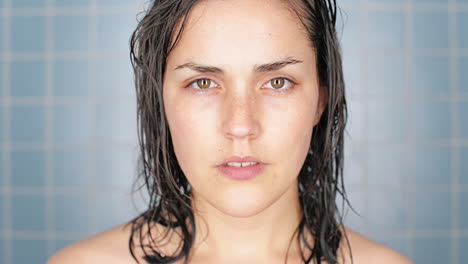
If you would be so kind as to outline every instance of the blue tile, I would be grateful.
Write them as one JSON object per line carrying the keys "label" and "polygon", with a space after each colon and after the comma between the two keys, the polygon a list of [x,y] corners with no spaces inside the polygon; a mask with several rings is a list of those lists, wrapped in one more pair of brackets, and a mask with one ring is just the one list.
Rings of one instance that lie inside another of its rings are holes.
{"label": "blue tile", "polygon": [[56,150],[54,153],[54,185],[58,187],[82,187],[87,186],[89,176],[88,173],[88,158],[89,152],[82,150],[74,150],[76,151],[68,150]]}
{"label": "blue tile", "polygon": [[14,151],[11,153],[12,173],[12,183],[14,187],[42,187],[45,182],[45,153],[41,151]]}
{"label": "blue tile", "polygon": [[135,142],[137,137],[136,134],[136,107],[130,103],[117,105],[113,104],[100,104],[97,108],[97,137],[100,142]]}
{"label": "blue tile", "polygon": [[56,240],[55,243],[55,251],[58,251],[74,243],[75,242],[77,241],[75,240],[63,240],[59,239],[61,240]]}
{"label": "blue tile", "polygon": [[459,91],[460,89],[461,93],[468,94],[468,74],[465,73],[468,73],[468,57],[460,57],[459,64]]}
{"label": "blue tile", "polygon": [[1,150],[0,152],[0,186],[2,185],[6,186],[5,181],[5,173],[3,173],[3,163],[4,165],[3,158],[4,154]]}
{"label": "blue tile", "polygon": [[91,0],[55,0],[53,4],[57,7],[85,7],[89,5],[90,1]]}
{"label": "blue tile", "polygon": [[341,8],[343,8],[346,12],[347,14],[347,9],[342,7],[350,7],[355,6],[360,4],[361,0],[344,0],[340,1],[340,3]]}
{"label": "blue tile", "polygon": [[41,60],[36,61],[13,61],[11,65],[11,95],[20,97],[25,96],[45,96],[45,63]]}
{"label": "blue tile", "polygon": [[47,244],[48,244],[46,240],[12,240],[12,246],[13,264],[37,263],[46,263],[47,259]]}
{"label": "blue tile", "polygon": [[12,0],[12,7],[17,8],[40,8],[45,7],[46,1],[47,0]]}
{"label": "blue tile", "polygon": [[406,256],[409,256],[409,247],[408,245],[409,243],[407,239],[399,237],[378,237],[374,236],[370,238],[379,243],[396,251]]}
{"label": "blue tile", "polygon": [[110,187],[115,186],[119,186],[126,187],[131,185],[133,178],[129,175],[134,175],[135,161],[134,163],[135,158],[132,151],[125,149],[125,150],[113,148],[111,149],[99,150],[97,157],[97,174],[99,175],[96,179],[96,183],[101,186]]}
{"label": "blue tile", "polygon": [[96,87],[100,87],[96,91],[97,95],[106,97],[113,96],[133,96],[134,94],[133,72],[130,61],[123,56],[118,59],[112,59],[106,58],[98,60],[97,64],[97,68],[100,69],[99,75],[96,76],[97,80]]}
{"label": "blue tile", "polygon": [[1,124],[0,129],[0,143],[1,145],[4,140],[3,135],[4,137],[4,129],[5,127],[3,121],[4,120],[3,115],[4,112],[3,107],[4,106],[0,105],[0,126]]}
{"label": "blue tile", "polygon": [[448,17],[447,13],[439,12],[418,12],[413,14],[414,18],[414,31],[414,48],[448,48],[448,28],[449,30],[448,21]]}
{"label": "blue tile", "polygon": [[[468,25],[468,12],[464,12],[462,13],[458,13],[457,16],[458,39],[459,41],[458,46],[461,48],[468,48],[468,35],[466,29],[466,25]],[[468,1],[466,1],[467,2],[468,4]]]}
{"label": "blue tile", "polygon": [[450,192],[425,192],[419,191],[414,193],[413,192],[414,200],[414,222],[418,223],[415,227],[416,230],[441,230],[448,231],[450,227]]}
{"label": "blue tile", "polygon": [[90,215],[90,209],[88,205],[87,196],[84,194],[72,194],[68,195],[54,195],[54,210],[55,230],[59,232],[85,232],[91,229]]}
{"label": "blue tile", "polygon": [[405,184],[408,178],[415,173],[412,161],[413,159],[414,148],[407,145],[387,145],[383,146],[376,144],[371,146],[370,145],[368,155],[369,159],[368,163],[369,169],[369,175],[368,180],[370,184],[400,185]]}
{"label": "blue tile", "polygon": [[407,225],[406,222],[407,217],[405,208],[406,202],[405,198],[403,193],[399,192],[394,192],[370,191],[369,194],[368,210],[367,215],[369,220],[370,226],[373,230],[386,230],[384,231],[392,230],[396,231],[405,229]]}
{"label": "blue tile", "polygon": [[3,62],[0,62],[0,97],[3,97],[5,93],[3,83],[3,78],[4,80],[3,73]]}
{"label": "blue tile", "polygon": [[359,147],[358,148],[358,144],[353,145],[353,143],[346,145],[348,143],[345,143],[346,147],[344,152],[345,160],[348,160],[347,166],[344,167],[344,174],[347,176],[344,179],[345,186],[355,185],[354,186],[358,185],[362,183],[363,176],[363,172],[364,168],[363,169],[364,152],[363,148]]}
{"label": "blue tile", "polygon": [[459,133],[461,138],[468,139],[468,103],[464,102],[463,102],[459,104],[459,108],[460,120],[459,125],[460,129]]}
{"label": "blue tile", "polygon": [[[458,262],[456,263],[468,263],[468,250],[459,250]],[[467,249],[468,247],[468,237],[459,237],[459,249]]]}
{"label": "blue tile", "polygon": [[90,113],[90,106],[84,104],[82,105],[72,104],[74,105],[56,105],[54,108],[54,138],[56,142],[67,143],[78,143],[89,142],[91,135],[91,127],[92,121]]}
{"label": "blue tile", "polygon": [[362,88],[363,90],[362,71],[361,64],[362,56],[356,55],[352,55],[350,53],[346,54],[343,54],[343,70],[346,86],[347,91],[350,96],[355,97],[353,96],[359,97],[359,95],[363,93]]}
{"label": "blue tile", "polygon": [[415,263],[419,264],[428,263],[450,263],[451,250],[450,249],[450,240],[447,238],[431,238],[424,237],[420,238],[415,238],[413,241],[413,255],[411,259]]}
{"label": "blue tile", "polygon": [[[407,0],[368,0],[369,3],[402,3],[406,1]],[[349,0],[354,3],[356,1]]]}
{"label": "blue tile", "polygon": [[460,225],[460,228],[468,228],[468,192],[461,192],[460,195],[460,217],[459,221]]}
{"label": "blue tile", "polygon": [[[3,36],[3,31],[4,17],[2,17],[4,16],[0,17],[0,36],[4,37]],[[4,50],[3,49],[3,41],[4,40],[0,41],[0,51]],[[0,9],[2,6],[2,0],[0,0]],[[0,79],[1,81],[1,77]]]}
{"label": "blue tile", "polygon": [[87,60],[58,60],[54,62],[54,96],[84,96],[88,95],[88,64]]}
{"label": "blue tile", "polygon": [[106,6],[126,5],[130,6],[134,6],[136,2],[133,0],[99,0],[99,5]]}
{"label": "blue tile", "polygon": [[415,136],[421,139],[450,139],[450,104],[445,102],[431,102],[423,103],[417,102],[414,107],[415,111],[415,118],[414,122],[415,132]]}
{"label": "blue tile", "polygon": [[131,14],[103,14],[98,17],[98,48],[101,50],[120,50],[129,51],[129,40],[131,35],[137,24],[135,16]]}
{"label": "blue tile", "polygon": [[40,52],[44,51],[45,45],[45,18],[38,16],[13,16],[12,19],[11,41],[12,39],[11,47],[14,52]]}
{"label": "blue tile", "polygon": [[[363,43],[361,35],[362,35],[363,25],[362,19],[363,15],[362,13],[356,10],[348,10],[344,16],[344,27],[342,36],[338,35],[343,46],[344,50],[348,50],[353,49],[355,50],[361,47]],[[344,54],[350,53],[345,51]]]}
{"label": "blue tile", "polygon": [[45,217],[45,197],[38,195],[14,195],[12,198],[12,225],[14,231],[44,231],[47,229]]}
{"label": "blue tile", "polygon": [[405,62],[403,56],[369,56],[368,59],[368,89],[369,93],[373,94],[382,95],[389,95],[402,94],[407,91],[407,86],[404,81],[405,79]]}
{"label": "blue tile", "polygon": [[54,23],[54,46],[57,51],[86,51],[88,48],[88,44],[89,34],[88,30],[89,26],[89,16],[56,16]]}
{"label": "blue tile", "polygon": [[460,171],[459,177],[460,183],[463,184],[468,184],[468,149],[467,147],[463,147],[460,151],[460,168],[459,173]]}
{"label": "blue tile", "polygon": [[371,48],[386,48],[403,49],[404,47],[405,39],[404,20],[405,22],[404,14],[401,12],[376,11],[378,12],[370,12],[368,16],[368,46]]}
{"label": "blue tile", "polygon": [[11,111],[11,138],[14,143],[20,142],[39,143],[45,141],[45,112],[43,106],[12,106]]}
{"label": "blue tile", "polygon": [[3,173],[3,151],[0,150],[0,188],[4,186],[6,186],[5,179],[5,173]]}
{"label": "blue tile", "polygon": [[414,168],[414,172],[409,180],[414,184],[445,184],[447,185],[451,183],[450,179],[451,171],[451,164],[450,147],[422,146],[414,147],[416,154],[414,158],[415,159]]}
{"label": "blue tile", "polygon": [[350,134],[348,138],[351,142],[356,142],[363,139],[364,124],[364,120],[366,113],[364,109],[365,105],[360,101],[348,98],[348,113],[349,117],[348,122],[346,129],[348,134]]}
{"label": "blue tile", "polygon": [[449,1],[447,0],[413,0],[414,3],[446,3]]}
{"label": "blue tile", "polygon": [[449,71],[450,67],[448,57],[431,57],[423,57],[419,56],[414,58],[413,70],[414,74],[414,82],[415,92],[422,94],[435,93],[439,94],[448,95],[450,91],[450,75]]}
{"label": "blue tile", "polygon": [[[344,216],[344,222],[346,226],[354,230],[362,230],[367,229],[368,224],[369,220],[368,221],[367,216],[366,209],[368,200],[367,195],[368,194],[361,191],[348,189],[347,192],[348,199],[350,203],[356,212],[356,213],[349,208]],[[341,209],[341,203],[343,199],[339,195],[337,198],[337,204],[339,204]]]}
{"label": "blue tile", "polygon": [[388,101],[376,102],[370,102],[369,105],[369,138],[372,140],[399,141],[407,139],[409,135],[408,125],[409,127],[408,104],[400,101],[391,102],[387,100]]}
{"label": "blue tile", "polygon": [[[1,211],[3,216],[4,208],[4,195],[2,194],[0,194],[0,213]],[[4,231],[5,229],[4,223],[3,220],[4,222],[4,217],[0,217],[0,233]],[[0,247],[0,251],[1,253],[1,249]],[[1,159],[1,154],[0,157]],[[1,243],[0,245],[1,247]]]}
{"label": "blue tile", "polygon": [[[7,242],[7,240],[5,239],[0,239],[0,261],[1,259],[2,261],[6,258],[4,257],[7,253],[5,249],[5,245]],[[0,1],[0,8],[1,6],[1,0]]]}
{"label": "blue tile", "polygon": [[93,208],[96,218],[97,230],[105,230],[114,227],[130,220],[137,215],[131,203],[131,199],[130,195],[124,195],[120,193],[110,192],[108,193],[102,193],[96,194],[95,199],[93,203],[94,208]]}

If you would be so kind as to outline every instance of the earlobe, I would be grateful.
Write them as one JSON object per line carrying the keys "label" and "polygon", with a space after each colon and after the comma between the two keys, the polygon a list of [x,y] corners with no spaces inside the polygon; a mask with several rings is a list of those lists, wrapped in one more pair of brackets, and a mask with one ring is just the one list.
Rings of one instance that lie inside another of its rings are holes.
{"label": "earlobe", "polygon": [[314,121],[314,127],[318,124],[325,109],[327,105],[328,101],[328,91],[327,87],[321,85],[319,95],[319,100],[317,106],[316,113]]}

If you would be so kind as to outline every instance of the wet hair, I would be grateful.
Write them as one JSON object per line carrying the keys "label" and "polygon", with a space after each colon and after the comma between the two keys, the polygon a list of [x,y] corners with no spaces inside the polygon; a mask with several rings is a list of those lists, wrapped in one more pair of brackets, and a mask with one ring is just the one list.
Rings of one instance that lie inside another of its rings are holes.
{"label": "wet hair", "polygon": [[[133,187],[135,191],[146,188],[149,208],[128,223],[132,226],[129,241],[130,252],[136,261],[134,245],[138,241],[144,255],[144,260],[149,263],[173,263],[184,258],[184,263],[188,263],[191,249],[194,244],[196,234],[193,209],[191,206],[190,185],[178,163],[172,144],[171,136],[165,114],[162,93],[163,77],[168,56],[182,34],[185,22],[191,9],[199,1],[195,0],[155,0],[150,2],[130,39],[130,57],[134,71],[137,100],[137,119],[140,154],[138,166],[138,177]],[[343,218],[337,206],[337,195],[341,195],[343,208],[345,202],[349,205],[343,182],[344,134],[347,117],[347,109],[342,68],[341,50],[336,31],[337,13],[336,1],[328,0],[287,0],[303,25],[311,46],[315,51],[317,60],[316,64],[320,87],[327,95],[327,105],[318,124],[313,131],[309,152],[298,175],[298,191],[303,214],[300,222],[290,242],[296,234],[298,242],[303,245],[310,254],[301,249],[301,257],[304,263],[325,261],[330,264],[338,262],[337,251],[344,237],[350,250],[349,243],[346,233],[341,231],[339,224],[343,225]],[[180,238],[180,242],[176,250],[171,254],[161,252],[159,244],[174,231]],[[155,237],[150,230],[156,225],[164,226],[165,232],[161,237]],[[308,235],[314,239],[313,243],[307,239]]]}

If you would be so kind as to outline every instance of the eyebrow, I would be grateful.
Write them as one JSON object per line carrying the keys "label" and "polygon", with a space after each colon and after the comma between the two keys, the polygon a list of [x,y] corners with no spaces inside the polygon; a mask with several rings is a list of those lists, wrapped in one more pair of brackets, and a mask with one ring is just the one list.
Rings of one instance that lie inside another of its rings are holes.
{"label": "eyebrow", "polygon": [[[257,73],[269,72],[278,70],[285,67],[285,66],[300,63],[304,62],[303,61],[295,59],[291,57],[285,58],[287,59],[272,62],[258,65],[254,65],[253,71]],[[213,73],[224,74],[224,72],[221,68],[214,66],[198,64],[193,62],[189,62],[178,66],[173,70],[188,68],[194,71],[201,73]]]}

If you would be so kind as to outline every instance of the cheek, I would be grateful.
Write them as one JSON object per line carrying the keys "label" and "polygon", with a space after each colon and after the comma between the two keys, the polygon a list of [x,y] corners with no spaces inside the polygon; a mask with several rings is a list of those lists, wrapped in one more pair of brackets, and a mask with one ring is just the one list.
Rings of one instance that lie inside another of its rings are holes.
{"label": "cheek", "polygon": [[281,169],[283,174],[291,175],[293,171],[298,173],[304,162],[310,146],[313,127],[313,121],[315,116],[316,100],[306,99],[312,97],[304,97],[294,98],[286,103],[284,101],[277,104],[270,104],[269,109],[265,112],[269,113],[266,131],[266,135],[268,139],[271,151],[277,155],[278,164],[282,164]]}
{"label": "cheek", "polygon": [[[191,175],[196,175],[195,169],[202,166],[196,166],[196,164],[205,164],[208,159],[205,153],[210,153],[209,148],[209,138],[213,138],[212,131],[214,131],[213,122],[215,118],[212,112],[208,111],[201,104],[179,98],[171,101],[166,109],[168,122],[175,154],[180,165],[184,173],[188,178]],[[205,163],[200,163],[204,161]]]}

